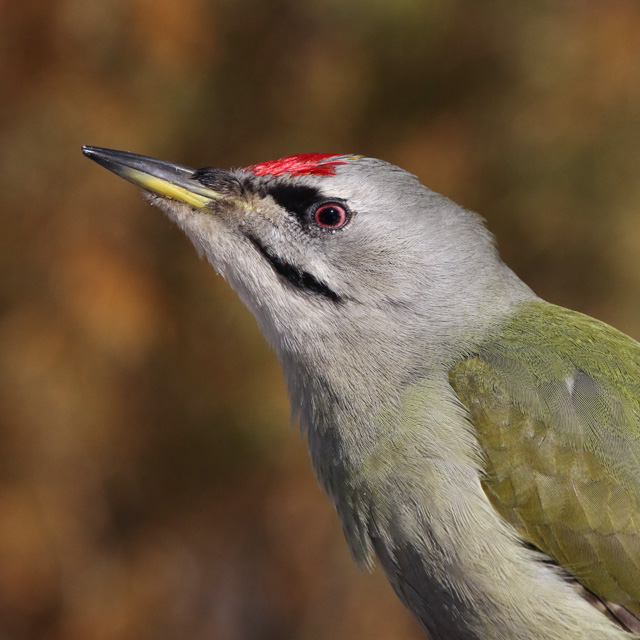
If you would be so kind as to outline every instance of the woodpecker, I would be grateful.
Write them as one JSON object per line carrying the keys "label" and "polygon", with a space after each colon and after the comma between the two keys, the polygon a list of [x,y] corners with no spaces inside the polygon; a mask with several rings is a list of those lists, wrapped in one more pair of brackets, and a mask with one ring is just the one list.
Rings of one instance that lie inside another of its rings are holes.
{"label": "woodpecker", "polygon": [[321,485],[333,501],[354,560],[366,568],[378,561],[395,591],[432,640],[628,640],[640,634],[640,344],[602,322],[543,301],[503,263],[481,218],[419,183],[415,176],[384,161],[355,155],[303,154],[232,170],[196,169],[127,152],[84,146],[83,154],[148,192],[149,201],[165,212],[190,238],[195,247],[232,286],[254,316],[282,364],[293,409],[308,440],[311,461]]}

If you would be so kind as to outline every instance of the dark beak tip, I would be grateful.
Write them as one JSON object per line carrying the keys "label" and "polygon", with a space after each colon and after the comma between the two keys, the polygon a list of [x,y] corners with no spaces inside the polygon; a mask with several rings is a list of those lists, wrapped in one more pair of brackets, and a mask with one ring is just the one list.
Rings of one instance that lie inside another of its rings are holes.
{"label": "dark beak tip", "polygon": [[84,156],[94,161],[99,162],[99,159],[105,156],[104,149],[98,147],[87,145],[82,145],[81,149]]}

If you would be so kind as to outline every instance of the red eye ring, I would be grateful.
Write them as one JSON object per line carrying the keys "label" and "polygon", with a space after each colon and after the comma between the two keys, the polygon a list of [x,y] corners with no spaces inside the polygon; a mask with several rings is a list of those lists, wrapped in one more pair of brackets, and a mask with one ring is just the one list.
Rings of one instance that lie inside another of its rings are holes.
{"label": "red eye ring", "polygon": [[321,205],[314,211],[314,218],[317,225],[325,229],[332,230],[336,230],[341,228],[349,221],[349,215],[347,209],[340,203],[334,202],[330,202]]}

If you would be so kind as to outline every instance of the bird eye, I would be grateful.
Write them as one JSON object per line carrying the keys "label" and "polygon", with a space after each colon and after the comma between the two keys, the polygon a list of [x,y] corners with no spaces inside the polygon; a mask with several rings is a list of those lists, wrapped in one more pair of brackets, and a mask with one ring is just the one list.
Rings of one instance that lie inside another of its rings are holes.
{"label": "bird eye", "polygon": [[341,204],[333,202],[321,205],[314,212],[315,221],[320,227],[331,230],[336,230],[341,228],[348,222],[349,216],[345,207]]}

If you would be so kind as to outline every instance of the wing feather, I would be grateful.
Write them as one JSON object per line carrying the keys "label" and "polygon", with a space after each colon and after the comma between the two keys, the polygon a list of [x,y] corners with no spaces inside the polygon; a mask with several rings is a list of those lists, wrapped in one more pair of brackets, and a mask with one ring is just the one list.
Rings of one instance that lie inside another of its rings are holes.
{"label": "wing feather", "polygon": [[450,370],[450,383],[468,410],[485,456],[484,490],[495,509],[529,541],[551,557],[598,597],[620,605],[640,617],[640,345],[625,335],[591,318],[542,302],[528,303],[497,335]]}

